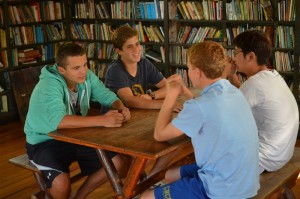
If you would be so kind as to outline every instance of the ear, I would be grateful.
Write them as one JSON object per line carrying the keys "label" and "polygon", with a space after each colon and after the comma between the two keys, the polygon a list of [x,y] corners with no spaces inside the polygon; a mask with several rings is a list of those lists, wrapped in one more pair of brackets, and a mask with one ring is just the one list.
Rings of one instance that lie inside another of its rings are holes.
{"label": "ear", "polygon": [[247,56],[247,60],[250,61],[256,61],[257,59],[257,58],[254,52],[250,52],[245,56]]}
{"label": "ear", "polygon": [[120,55],[121,54],[121,50],[117,48],[115,48],[115,51]]}
{"label": "ear", "polygon": [[203,71],[199,68],[198,67],[194,69],[194,71],[195,75],[199,78],[203,76]]}
{"label": "ear", "polygon": [[65,68],[64,68],[60,66],[57,67],[57,68],[59,72],[63,75],[66,71]]}

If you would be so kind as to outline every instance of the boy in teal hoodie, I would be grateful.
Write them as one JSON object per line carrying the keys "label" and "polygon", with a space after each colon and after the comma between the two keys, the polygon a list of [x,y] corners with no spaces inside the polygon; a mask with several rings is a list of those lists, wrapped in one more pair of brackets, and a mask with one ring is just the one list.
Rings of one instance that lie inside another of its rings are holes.
{"label": "boy in teal hoodie", "polygon": [[[91,148],[68,143],[55,140],[48,136],[48,133],[57,129],[98,126],[109,127],[120,127],[122,123],[130,119],[130,112],[117,97],[114,93],[107,89],[95,74],[88,69],[87,59],[85,51],[80,45],[73,43],[66,43],[61,45],[56,53],[56,64],[49,66],[45,66],[42,70],[39,82],[34,89],[30,100],[29,109],[26,120],[24,129],[26,136],[26,147],[28,156],[31,161],[43,174],[51,195],[54,198],[69,198],[71,193],[69,169],[70,164],[74,161],[78,161],[82,173],[89,176],[79,189],[74,198],[84,198],[95,189],[106,181],[106,177],[105,172],[101,165],[95,150]],[[111,110],[104,115],[92,116],[86,116],[89,108],[89,101],[96,101],[105,106],[116,110]],[[122,164],[120,156],[114,153],[108,153],[118,171]]]}

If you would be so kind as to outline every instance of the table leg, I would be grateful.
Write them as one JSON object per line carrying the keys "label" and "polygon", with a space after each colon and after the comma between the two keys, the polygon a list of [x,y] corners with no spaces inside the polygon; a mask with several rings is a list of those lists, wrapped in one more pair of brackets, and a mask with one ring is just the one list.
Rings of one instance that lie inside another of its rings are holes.
{"label": "table leg", "polygon": [[113,163],[110,158],[109,159],[105,151],[105,150],[100,149],[96,149],[96,151],[101,162],[103,167],[104,167],[106,173],[112,187],[115,193],[122,198],[123,194],[123,193],[122,186],[123,188],[122,182],[119,176]]}
{"label": "table leg", "polygon": [[147,160],[146,158],[140,158],[136,157],[131,166],[128,174],[125,181],[123,188],[123,192],[126,198],[131,198],[136,194],[133,192],[142,173],[146,164]]}

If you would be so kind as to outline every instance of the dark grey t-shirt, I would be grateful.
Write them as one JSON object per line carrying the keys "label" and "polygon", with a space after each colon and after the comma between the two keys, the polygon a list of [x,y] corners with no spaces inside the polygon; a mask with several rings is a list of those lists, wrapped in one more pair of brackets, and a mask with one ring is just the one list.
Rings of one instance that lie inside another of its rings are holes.
{"label": "dark grey t-shirt", "polygon": [[141,58],[140,62],[138,62],[137,73],[135,77],[134,77],[129,74],[121,60],[119,59],[109,64],[105,77],[105,85],[109,88],[114,92],[118,92],[116,91],[122,88],[129,87],[132,91],[134,95],[141,94],[145,94],[146,90],[149,89],[150,84],[154,85],[160,82],[164,77],[156,67],[148,60],[144,58]]}

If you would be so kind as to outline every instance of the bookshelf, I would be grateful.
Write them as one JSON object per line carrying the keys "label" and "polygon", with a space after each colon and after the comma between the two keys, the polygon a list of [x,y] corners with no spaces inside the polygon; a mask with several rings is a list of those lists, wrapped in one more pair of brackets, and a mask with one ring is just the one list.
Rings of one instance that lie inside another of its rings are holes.
{"label": "bookshelf", "polygon": [[[91,0],[82,1],[72,0],[68,0],[69,25],[70,33],[72,41],[76,41],[82,43],[86,47],[89,60],[89,66],[102,80],[104,70],[107,64],[119,56],[114,52],[111,40],[113,30],[122,25],[126,24],[137,29],[140,34],[140,41],[144,48],[145,56],[149,57],[154,63],[163,73],[167,70],[165,62],[166,58],[160,54],[168,45],[166,33],[168,30],[167,22],[164,18],[164,16],[167,12],[163,8],[167,6],[167,1],[160,1],[156,0],[152,1],[140,1],[136,0],[126,1],[113,1]],[[86,10],[87,7],[91,9]]]}
{"label": "bookshelf", "polygon": [[18,0],[2,0],[0,3],[0,19],[5,19],[5,21],[1,21],[0,25],[1,37],[1,55],[0,60],[2,64],[0,68],[0,84],[3,91],[0,91],[1,101],[0,105],[1,107],[0,120],[2,124],[17,118],[18,113],[18,109],[15,102],[10,77],[10,72],[21,69],[34,66],[39,66],[47,64],[54,63],[54,52],[61,42],[66,41],[67,39],[65,31],[64,19],[65,15],[64,10],[65,5],[63,1],[36,1],[28,0],[24,1]]}
{"label": "bookshelf", "polygon": [[[260,29],[266,32],[270,39],[273,45],[272,57],[270,60],[270,68],[276,69],[284,78],[298,101],[299,101],[299,37],[295,37],[299,34],[299,15],[294,14],[293,8],[299,12],[300,6],[299,1],[283,0],[270,0],[272,1],[262,0],[258,1],[244,0],[201,1],[201,3],[194,1],[178,1],[174,0],[169,3],[169,34],[170,36],[168,49],[170,54],[169,60],[169,64],[171,68],[171,72],[177,71],[179,68],[186,69],[186,49],[195,42],[206,40],[214,40],[221,43],[227,50],[228,56],[232,56],[232,51],[233,47],[232,42],[234,38],[238,33],[248,29]],[[290,6],[289,2],[293,2],[295,6]],[[263,9],[261,5],[265,5],[266,9]],[[186,76],[185,71],[182,76]],[[268,11],[270,14],[264,13]]]}
{"label": "bookshelf", "polygon": [[[173,0],[169,1],[151,0],[127,0],[123,1],[101,0],[65,0],[61,1],[55,0],[50,1],[42,0],[0,0],[0,35],[7,42],[5,47],[1,39],[1,63],[6,61],[7,65],[0,68],[0,83],[4,91],[0,91],[0,96],[6,95],[8,99],[8,112],[0,112],[0,118],[7,118],[9,114],[16,116],[17,109],[14,104],[13,93],[10,88],[9,72],[31,66],[39,66],[54,62],[54,51],[62,41],[76,41],[86,46],[90,70],[93,70],[102,80],[106,65],[118,57],[112,49],[111,31],[122,25],[127,24],[137,29],[140,34],[140,41],[144,48],[145,56],[151,60],[166,77],[176,72],[186,76],[186,49],[194,43],[210,39],[221,43],[227,50],[229,56],[231,56],[233,47],[232,42],[234,35],[241,31],[251,28],[259,28],[267,31],[273,44],[272,60],[270,59],[271,67],[276,68],[286,80],[298,102],[300,102],[299,84],[300,78],[299,72],[300,40],[296,35],[300,35],[300,1],[294,0],[219,0],[183,1]],[[18,54],[29,49],[39,50],[41,54],[29,63],[21,63]],[[289,2],[294,2],[295,18],[288,14],[289,6]],[[32,16],[28,13],[28,9],[34,10],[34,8],[41,11]],[[262,2],[267,2],[265,12],[260,6]],[[14,15],[18,10],[22,14],[18,17]],[[268,11],[271,4],[274,14]],[[10,20],[7,24],[3,22],[3,18]],[[244,7],[236,2],[243,2]],[[2,54],[6,54],[7,58],[3,58]]]}

